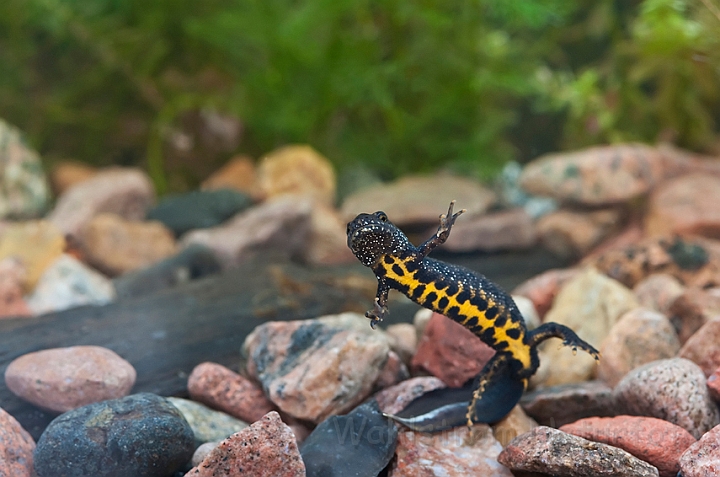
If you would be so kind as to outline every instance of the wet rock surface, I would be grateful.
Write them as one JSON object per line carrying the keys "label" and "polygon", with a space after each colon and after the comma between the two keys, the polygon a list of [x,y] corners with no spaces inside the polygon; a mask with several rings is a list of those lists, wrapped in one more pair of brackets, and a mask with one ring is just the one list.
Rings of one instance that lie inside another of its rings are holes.
{"label": "wet rock surface", "polygon": [[685,429],[696,438],[700,437],[720,422],[720,412],[717,405],[710,397],[706,384],[706,378],[703,371],[694,363],[682,357],[651,362],[632,371],[623,378],[614,390],[618,406],[627,414],[655,417],[666,420]]}
{"label": "wet rock surface", "polygon": [[111,350],[95,346],[77,346],[75,347],[49,349],[23,355],[10,363],[5,372],[5,381],[9,389],[18,396],[42,408],[61,413],[89,404],[109,399],[121,398],[129,393],[135,382],[136,372],[132,365]]}
{"label": "wet rock surface", "polygon": [[54,477],[61,475],[69,477],[133,475],[139,477],[145,476],[172,475],[191,459],[194,448],[194,436],[191,428],[176,408],[163,398],[149,393],[144,393],[88,405],[63,414],[51,423],[38,441],[34,454],[34,464],[38,477]]}
{"label": "wet rock surface", "polygon": [[679,464],[680,457],[691,445],[695,444],[696,439],[684,429],[661,419],[633,416],[618,416],[613,418],[592,418],[584,419],[560,427],[561,431],[596,442],[600,442],[623,449],[638,458],[656,467],[661,477],[675,477],[680,469]]}
{"label": "wet rock surface", "polygon": [[307,437],[299,449],[306,466],[307,477],[375,477],[387,466],[394,454],[398,435],[397,427],[388,419],[383,416],[374,400],[371,400],[343,416],[332,416],[317,426],[313,432]]}
{"label": "wet rock surface", "polygon": [[210,451],[198,465],[184,475],[188,477],[214,477],[218,476],[237,477],[246,476],[269,477],[302,477],[306,475],[304,463],[300,456],[295,438],[289,427],[283,423],[276,411],[272,411],[245,429],[227,438]]}
{"label": "wet rock surface", "polygon": [[659,475],[657,468],[616,447],[594,442],[547,427],[541,426],[512,440],[499,456],[498,461],[513,471],[534,472],[559,476],[578,477],[616,476],[617,477],[646,476],[650,477]]}

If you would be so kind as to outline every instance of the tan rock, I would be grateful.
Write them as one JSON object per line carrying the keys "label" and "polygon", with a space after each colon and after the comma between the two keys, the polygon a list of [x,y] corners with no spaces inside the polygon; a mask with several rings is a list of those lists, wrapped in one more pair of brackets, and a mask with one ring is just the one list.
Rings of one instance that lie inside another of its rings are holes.
{"label": "tan rock", "polygon": [[308,196],[313,199],[330,206],[334,205],[336,189],[336,178],[332,164],[323,156],[311,147],[306,145],[291,145],[274,150],[260,160],[257,170],[257,182],[262,193],[267,199],[287,194]]}
{"label": "tan rock", "polygon": [[114,276],[152,265],[175,254],[177,247],[173,233],[161,223],[156,221],[143,222],[129,221],[115,214],[107,213],[101,213],[92,218],[80,234],[80,240],[83,245],[84,257],[87,262],[110,276]]}
{"label": "tan rock", "polygon": [[520,405],[516,405],[507,416],[497,423],[492,426],[494,436],[500,443],[505,448],[512,439],[529,431],[538,426],[537,422],[525,413]]}
{"label": "tan rock", "polygon": [[[545,317],[545,322],[555,322],[566,325],[575,331],[579,337],[596,347],[600,345],[623,313],[638,306],[637,300],[631,290],[614,280],[603,275],[593,268],[586,268],[566,283],[557,296],[552,308]],[[569,347],[559,347],[557,342],[552,341],[541,344],[540,357],[540,367],[532,382],[547,386],[584,381],[591,378],[596,370],[596,361],[585,353],[574,353]]]}
{"label": "tan rock", "polygon": [[678,355],[679,357],[689,359],[698,365],[708,377],[720,366],[720,315],[708,321],[686,341]]}
{"label": "tan rock", "polygon": [[[453,226],[452,233],[442,248],[449,251],[457,252],[478,251],[521,250],[529,248],[535,244],[537,237],[536,227],[532,218],[522,207],[509,210],[489,213],[461,219]],[[436,231],[432,229],[425,235],[430,236]]]}
{"label": "tan rock", "polygon": [[687,288],[683,293],[674,300],[670,306],[669,313],[676,327],[679,331],[679,338],[681,343],[684,343],[702,327],[707,322],[714,317],[720,315],[720,288],[709,289]]}
{"label": "tan rock", "polygon": [[446,175],[435,175],[431,176],[405,176],[392,183],[373,186],[359,191],[346,198],[341,207],[341,214],[346,221],[352,220],[358,213],[370,213],[380,210],[386,212],[391,221],[399,226],[412,225],[437,225],[439,215],[447,212],[450,200],[456,200],[456,210],[464,207],[467,211],[461,220],[486,212],[490,206],[496,202],[495,194],[474,180]]}
{"label": "tan rock", "polygon": [[562,209],[550,213],[540,218],[537,224],[537,232],[542,243],[548,250],[561,257],[574,258],[583,256],[608,237],[619,230],[623,221],[622,212],[617,209],[609,209],[586,211]]}
{"label": "tan rock", "polygon": [[304,259],[307,263],[315,265],[329,265],[347,263],[355,263],[356,259],[347,245],[346,222],[342,220],[337,210],[320,202],[314,202],[310,218],[310,228],[306,248],[303,254]]}
{"label": "tan rock", "polygon": [[673,302],[682,294],[685,288],[678,279],[669,274],[659,273],[650,275],[636,284],[633,290],[641,305],[667,315]]}
{"label": "tan rock", "polygon": [[128,220],[142,220],[155,199],[154,187],[146,173],[138,169],[130,168],[118,168],[114,167],[99,171],[91,178],[77,184],[69,189],[59,198],[53,211],[48,215],[48,219],[64,234],[73,238],[77,237],[86,224],[95,216],[103,212],[114,213]]}
{"label": "tan rock", "polygon": [[720,367],[713,372],[713,374],[707,379],[707,387],[711,397],[715,402],[720,403]]}
{"label": "tan rock", "polygon": [[674,357],[680,349],[680,343],[675,330],[670,322],[664,315],[646,308],[636,308],[623,314],[602,342],[600,349],[602,358],[598,366],[598,377],[613,387],[631,370],[652,361]]}
{"label": "tan rock", "polygon": [[496,461],[502,448],[486,424],[476,424],[470,432],[466,426],[438,434],[426,434],[410,431],[399,432],[396,450],[396,459],[392,465],[389,477],[430,477],[434,476],[461,477],[476,475],[491,477],[511,477],[512,473]]}
{"label": "tan rock", "polygon": [[404,363],[409,364],[416,351],[418,344],[418,339],[415,326],[409,323],[401,323],[388,326],[386,331],[390,346],[393,351],[397,353]]}
{"label": "tan rock", "polygon": [[10,257],[17,259],[23,264],[26,270],[25,285],[25,292],[30,291],[34,288],[43,272],[57,259],[61,256],[66,245],[62,232],[51,223],[44,220],[20,222],[8,226],[0,238],[0,260]]}
{"label": "tan rock", "polygon": [[556,296],[567,281],[579,273],[579,269],[575,268],[569,268],[565,269],[555,269],[549,270],[527,280],[519,285],[512,291],[512,295],[524,296],[531,300],[541,320],[551,308]]}
{"label": "tan rock", "polygon": [[374,388],[379,389],[384,389],[394,385],[407,379],[410,377],[408,369],[406,365],[394,351],[390,350],[386,361],[384,365],[381,369],[377,379],[374,384]]}
{"label": "tan rock", "polygon": [[593,147],[576,151],[549,154],[536,159],[525,166],[520,180],[521,186],[527,191],[533,194],[553,197],[561,201],[595,206],[625,203],[631,199],[645,195],[653,187],[665,178],[674,175],[677,171],[669,169],[665,155],[658,149],[639,144],[620,144],[616,145]]}
{"label": "tan rock", "polygon": [[73,346],[73,347],[49,349],[26,354],[12,361],[8,366],[5,373],[5,382],[9,389],[19,397],[49,411],[61,413],[89,404],[110,399],[120,398],[128,395],[136,380],[136,372],[132,365],[109,349],[96,346]]}
{"label": "tan rock", "polygon": [[52,188],[56,196],[60,196],[71,187],[84,181],[92,177],[98,172],[97,168],[84,163],[73,161],[64,161],[57,164],[52,170],[50,178]]}
{"label": "tan rock", "polygon": [[720,210],[716,205],[720,200],[720,177],[707,174],[696,173],[682,176],[668,181],[660,186],[651,195],[648,205],[648,211],[646,217],[645,230],[648,235],[692,234],[720,238]]}
{"label": "tan rock", "polygon": [[215,172],[201,184],[201,189],[206,190],[233,189],[246,193],[256,198],[259,198],[259,194],[254,161],[248,156],[241,155],[233,157],[220,169]]}

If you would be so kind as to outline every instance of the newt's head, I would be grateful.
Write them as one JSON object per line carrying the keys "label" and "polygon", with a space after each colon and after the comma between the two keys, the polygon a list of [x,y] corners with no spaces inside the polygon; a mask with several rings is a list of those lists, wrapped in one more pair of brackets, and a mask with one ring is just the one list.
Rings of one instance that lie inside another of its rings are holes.
{"label": "newt's head", "polygon": [[408,249],[412,245],[402,231],[390,221],[384,212],[380,211],[371,214],[361,213],[347,225],[347,242],[354,255],[366,266],[371,267],[376,264],[381,257],[387,254],[396,255]]}

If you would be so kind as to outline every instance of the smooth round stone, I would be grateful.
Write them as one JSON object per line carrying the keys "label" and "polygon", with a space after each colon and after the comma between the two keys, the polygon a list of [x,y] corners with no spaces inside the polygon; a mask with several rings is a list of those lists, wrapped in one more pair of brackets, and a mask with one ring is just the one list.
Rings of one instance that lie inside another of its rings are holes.
{"label": "smooth round stone", "polygon": [[197,444],[223,440],[227,437],[247,427],[247,423],[222,412],[213,410],[201,404],[191,400],[174,397],[170,397],[166,399],[177,408],[188,422],[193,430]]}
{"label": "smooth round stone", "polygon": [[51,422],[38,441],[34,456],[35,470],[38,477],[117,477],[121,476],[144,477],[168,476],[179,470],[191,460],[195,448],[193,431],[178,409],[163,398],[149,393],[141,393],[114,400],[110,400],[85,406],[63,414]]}
{"label": "smooth round stone", "polygon": [[75,346],[72,347],[49,349],[23,355],[11,362],[5,373],[5,380],[8,387],[14,394],[42,408],[56,412],[65,412],[92,403],[127,396],[135,382],[136,372],[131,364],[109,349],[96,346]]}

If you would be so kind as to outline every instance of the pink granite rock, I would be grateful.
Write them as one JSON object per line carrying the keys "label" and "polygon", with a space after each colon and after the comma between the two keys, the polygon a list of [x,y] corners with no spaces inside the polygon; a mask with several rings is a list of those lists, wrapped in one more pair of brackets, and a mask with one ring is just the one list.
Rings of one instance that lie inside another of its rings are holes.
{"label": "pink granite rock", "polygon": [[5,381],[8,387],[14,394],[44,409],[61,413],[89,404],[110,399],[120,398],[128,395],[136,380],[136,372],[132,365],[110,350],[96,346],[73,346],[73,347],[49,349],[27,354],[13,360],[8,366],[5,372]]}
{"label": "pink granite rock", "polygon": [[184,475],[188,477],[243,477],[247,476],[260,477],[305,477],[305,466],[300,455],[294,435],[290,428],[282,422],[277,412],[272,411],[245,429],[227,438],[214,448],[203,460],[200,464]]}
{"label": "pink granite rock", "polygon": [[387,326],[386,333],[391,349],[396,352],[403,362],[409,365],[417,349],[418,343],[418,338],[417,331],[414,325],[409,323],[401,323]]}
{"label": "pink granite rock", "polygon": [[73,186],[60,196],[53,211],[48,216],[49,220],[67,236],[75,238],[90,220],[96,215],[103,212],[114,213],[129,220],[142,220],[155,198],[154,188],[147,174],[138,169],[128,168],[110,168],[96,172],[94,176]]}
{"label": "pink granite rock", "polygon": [[262,383],[270,400],[282,411],[296,418],[318,423],[331,415],[345,413],[367,398],[388,358],[389,348],[387,340],[382,334],[365,325],[361,331],[332,325],[332,320],[317,319],[286,322],[269,322],[259,326],[249,335],[242,348],[248,359],[248,374]]}
{"label": "pink granite rock", "polygon": [[593,477],[602,476],[625,477],[655,477],[659,475],[657,468],[616,447],[587,440],[549,427],[540,426],[512,440],[498,457],[498,461],[514,472],[535,472],[559,476],[576,477]]}
{"label": "pink granite rock", "polygon": [[679,331],[680,342],[684,343],[698,330],[708,321],[714,317],[720,315],[720,289],[710,289],[688,288],[672,302],[669,311],[669,316],[672,316],[676,327]]}
{"label": "pink granite rock", "polygon": [[313,265],[329,265],[347,263],[355,263],[356,259],[347,245],[347,239],[346,230],[347,222],[341,218],[339,212],[331,206],[316,200],[313,204],[309,224],[309,235],[302,256],[304,261]]}
{"label": "pink granite rock", "polygon": [[648,204],[648,210],[645,221],[645,227],[647,235],[672,235],[676,234],[693,235],[704,235],[710,237],[716,237],[720,235],[720,210],[716,205],[720,200],[720,177],[708,174],[696,173],[686,175],[669,180],[658,187],[651,195]]}
{"label": "pink granite rock", "polygon": [[460,324],[442,315],[435,313],[426,327],[424,333],[419,342],[417,351],[412,361],[412,367],[424,369],[440,379],[451,387],[460,387],[469,379],[477,375],[495,353],[493,349],[484,343],[475,335]]}
{"label": "pink granite rock", "polygon": [[10,477],[33,477],[33,454],[35,447],[35,443],[33,439],[11,415],[7,413],[4,409],[0,408],[0,475]]}
{"label": "pink granite rock", "polygon": [[678,357],[687,358],[700,366],[706,376],[710,376],[720,365],[720,315],[707,322],[686,341],[679,353]]}
{"label": "pink granite rock", "polygon": [[[537,239],[537,233],[532,217],[522,208],[501,211],[484,214],[457,221],[453,227],[452,232],[446,243],[442,245],[443,249],[455,252],[513,250],[521,250],[526,249],[534,245]],[[436,230],[429,230],[426,236],[431,236]]]}
{"label": "pink granite rock", "polygon": [[394,385],[408,379],[410,375],[407,367],[400,358],[394,351],[390,350],[388,353],[387,359],[379,374],[374,386],[377,389],[383,389]]}
{"label": "pink granite rock", "polygon": [[553,197],[564,202],[579,203],[594,206],[624,203],[633,198],[644,195],[661,180],[673,174],[668,168],[666,155],[658,149],[640,144],[620,144],[616,145],[593,147],[577,151],[549,154],[536,159],[526,165],[520,179],[521,187],[533,194]]}
{"label": "pink granite rock", "polygon": [[281,254],[285,256],[293,256],[301,254],[307,243],[312,205],[309,200],[300,200],[296,197],[285,197],[266,202],[242,212],[217,227],[190,231],[181,238],[180,243],[184,248],[194,244],[199,244],[210,248],[220,260],[223,267],[232,268],[260,254]]}
{"label": "pink granite rock", "polygon": [[267,399],[261,387],[248,379],[219,364],[208,362],[196,365],[188,379],[188,390],[192,399],[224,412],[247,422],[253,422],[274,409],[274,405]]}
{"label": "pink granite rock", "polygon": [[675,299],[682,295],[685,288],[678,279],[669,274],[658,273],[650,275],[639,282],[634,286],[633,291],[637,297],[641,305],[647,308],[655,310],[668,316],[670,308]]}
{"label": "pink granite rock", "polygon": [[670,322],[664,315],[646,308],[636,308],[625,313],[611,329],[609,334],[600,345],[601,359],[598,366],[598,377],[613,387],[631,370],[652,361],[675,357],[681,347],[675,330]]}
{"label": "pink granite rock", "polygon": [[384,389],[376,394],[374,398],[378,403],[380,409],[383,413],[390,414],[396,414],[405,408],[411,402],[418,397],[432,390],[447,387],[439,378],[431,376],[421,376],[408,379],[390,387]]}
{"label": "pink granite rock", "polygon": [[429,434],[405,431],[399,433],[396,450],[396,459],[392,465],[389,477],[463,477],[473,475],[488,477],[511,477],[512,473],[496,461],[502,448],[486,424],[477,424],[469,431],[467,427],[463,427],[437,434]]}
{"label": "pink granite rock", "polygon": [[688,448],[680,459],[680,469],[682,477],[707,477],[720,475],[720,426],[716,426],[701,437],[699,441]]}
{"label": "pink granite rock", "polygon": [[720,422],[720,411],[709,395],[706,384],[706,377],[700,368],[693,362],[682,358],[673,358],[652,362],[635,369],[626,375],[614,389],[614,393],[621,412],[633,415],[648,416],[664,419],[685,429],[697,439]]}
{"label": "pink granite rock", "polygon": [[519,285],[512,291],[512,295],[524,296],[532,301],[541,320],[547,312],[552,306],[553,302],[563,285],[578,273],[580,269],[572,268],[566,269],[557,269],[549,270],[527,280]]}
{"label": "pink granite rock", "polygon": [[560,430],[592,441],[599,442],[620,448],[640,459],[658,468],[661,477],[675,477],[679,469],[679,459],[686,449],[696,442],[695,438],[684,429],[669,422],[656,418],[632,416],[619,416],[611,418],[587,418],[562,426]]}

